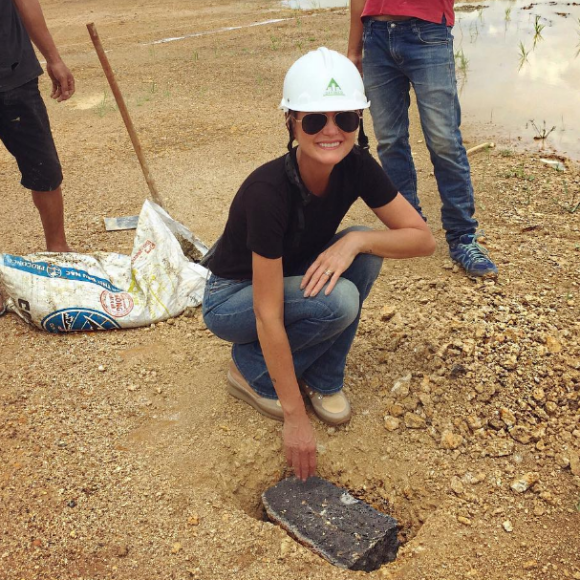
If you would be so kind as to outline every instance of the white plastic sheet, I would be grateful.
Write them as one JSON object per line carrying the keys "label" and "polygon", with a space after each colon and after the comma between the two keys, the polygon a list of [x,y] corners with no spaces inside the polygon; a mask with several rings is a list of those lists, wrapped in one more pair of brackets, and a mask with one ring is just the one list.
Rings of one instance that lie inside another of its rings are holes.
{"label": "white plastic sheet", "polygon": [[185,226],[173,220],[162,208],[147,200],[140,213],[133,250],[130,256],[114,253],[96,252],[92,254],[62,253],[39,253],[23,256],[0,254],[0,285],[8,310],[16,313],[26,321],[50,332],[92,331],[145,326],[177,316],[187,308],[198,306],[202,299],[207,272],[204,267],[187,259],[183,249],[201,258],[208,250]]}

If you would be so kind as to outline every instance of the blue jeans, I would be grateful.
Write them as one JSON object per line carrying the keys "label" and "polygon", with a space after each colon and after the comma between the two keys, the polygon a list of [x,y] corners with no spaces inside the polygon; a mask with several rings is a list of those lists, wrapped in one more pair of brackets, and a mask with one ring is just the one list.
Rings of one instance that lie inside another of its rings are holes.
{"label": "blue jeans", "polygon": [[[348,269],[344,272],[330,295],[325,296],[323,289],[316,297],[304,298],[300,285],[303,275],[317,256],[313,257],[284,278],[284,322],[292,353],[296,376],[304,380],[309,387],[326,395],[340,391],[343,387],[346,359],[358,327],[362,305],[380,272],[382,258],[373,255],[359,254]],[[267,369],[258,338],[253,303],[253,291],[251,280],[228,280],[211,274],[207,282],[202,307],[204,320],[208,328],[220,338],[233,343],[232,356],[236,365],[246,380],[259,395],[269,398],[277,398]],[[367,229],[354,227],[336,234],[328,246],[353,229]]]}
{"label": "blue jeans", "polygon": [[423,131],[434,169],[442,204],[442,221],[448,243],[467,233],[475,233],[478,224],[473,216],[475,212],[474,198],[469,165],[460,130],[461,114],[457,91],[451,27],[414,18],[406,21],[391,22],[366,19],[364,24],[363,57],[364,82],[366,94],[371,103],[370,109],[378,142],[378,154],[385,171],[402,195],[422,214],[417,191],[417,178],[409,141],[409,128],[410,84],[414,88]]}

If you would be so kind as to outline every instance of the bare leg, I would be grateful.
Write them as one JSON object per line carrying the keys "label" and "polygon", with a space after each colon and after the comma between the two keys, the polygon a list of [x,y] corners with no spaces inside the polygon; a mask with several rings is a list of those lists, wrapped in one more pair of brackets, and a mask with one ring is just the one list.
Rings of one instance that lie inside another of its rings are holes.
{"label": "bare leg", "polygon": [[45,236],[47,250],[53,252],[70,252],[71,250],[67,243],[64,228],[64,207],[62,193],[60,186],[56,189],[48,192],[31,191],[34,203],[40,214]]}

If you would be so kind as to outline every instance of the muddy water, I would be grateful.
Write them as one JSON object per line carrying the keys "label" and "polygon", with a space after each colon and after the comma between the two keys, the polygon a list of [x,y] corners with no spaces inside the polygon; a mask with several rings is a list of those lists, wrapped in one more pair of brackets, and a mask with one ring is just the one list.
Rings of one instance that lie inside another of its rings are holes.
{"label": "muddy water", "polygon": [[[580,4],[568,2],[496,0],[480,5],[456,5],[457,14],[454,32],[457,76],[464,123],[478,126],[489,135],[495,135],[498,140],[531,148],[551,149],[580,161]],[[550,131],[555,128],[545,139],[534,139]]]}
{"label": "muddy water", "polygon": [[343,8],[349,6],[349,0],[283,0],[282,4],[293,9],[308,10],[318,9],[337,8],[335,7]]}

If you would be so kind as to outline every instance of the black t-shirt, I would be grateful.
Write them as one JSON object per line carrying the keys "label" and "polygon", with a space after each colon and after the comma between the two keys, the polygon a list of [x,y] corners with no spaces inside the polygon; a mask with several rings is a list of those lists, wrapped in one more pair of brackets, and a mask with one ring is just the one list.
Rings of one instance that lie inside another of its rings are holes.
{"label": "black t-shirt", "polygon": [[0,92],[4,92],[20,86],[38,77],[43,71],[36,56],[28,34],[21,21],[20,16],[12,0],[0,0]]}
{"label": "black t-shirt", "polygon": [[[252,278],[252,252],[271,259],[283,258],[284,274],[290,272],[309,258],[320,252],[335,234],[342,220],[354,202],[361,197],[370,208],[378,208],[390,203],[398,192],[380,166],[368,152],[355,147],[342,161],[333,168],[327,193],[322,198],[310,194],[305,204],[299,189],[286,169],[286,155],[274,160],[254,171],[244,182],[233,200],[224,232],[218,243],[214,254],[207,264],[212,273],[223,278],[244,280]],[[296,149],[292,149],[292,167],[296,168]]]}

